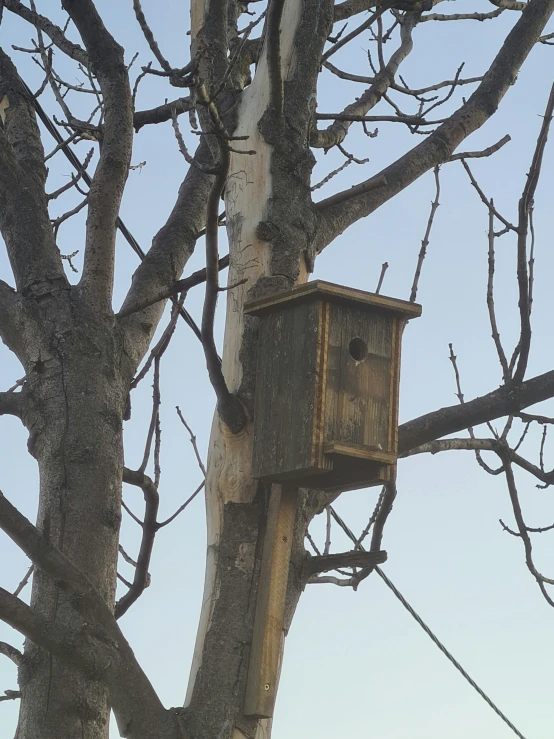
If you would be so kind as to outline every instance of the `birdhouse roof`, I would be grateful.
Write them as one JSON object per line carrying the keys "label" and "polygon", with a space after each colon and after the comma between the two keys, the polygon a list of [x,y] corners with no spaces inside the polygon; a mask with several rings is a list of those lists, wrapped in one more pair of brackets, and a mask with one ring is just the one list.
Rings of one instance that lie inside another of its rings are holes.
{"label": "birdhouse roof", "polygon": [[295,287],[290,290],[247,302],[244,307],[246,313],[257,316],[261,316],[277,309],[281,306],[293,302],[321,299],[335,302],[356,304],[359,308],[364,306],[390,312],[407,320],[421,315],[422,307],[417,304],[372,293],[319,280],[315,280]]}

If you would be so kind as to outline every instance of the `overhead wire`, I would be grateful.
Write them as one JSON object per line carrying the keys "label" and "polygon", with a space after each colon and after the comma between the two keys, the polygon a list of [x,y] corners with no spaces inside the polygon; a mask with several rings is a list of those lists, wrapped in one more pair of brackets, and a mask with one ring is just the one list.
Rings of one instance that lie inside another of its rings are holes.
{"label": "overhead wire", "polygon": [[[525,737],[472,678],[452,654],[444,645],[396,587],[392,582],[384,573],[380,567],[375,566],[375,570],[379,576],[396,597],[433,642],[472,687],[499,717],[512,731],[520,739],[527,739]],[[353,533],[344,521],[331,505],[331,513],[339,525],[347,535],[355,544],[358,549],[365,551],[364,547],[360,544]]]}

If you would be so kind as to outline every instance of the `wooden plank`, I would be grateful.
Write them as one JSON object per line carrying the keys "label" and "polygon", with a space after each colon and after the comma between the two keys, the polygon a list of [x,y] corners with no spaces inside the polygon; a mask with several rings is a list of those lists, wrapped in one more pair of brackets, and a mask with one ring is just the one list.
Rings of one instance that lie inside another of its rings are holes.
{"label": "wooden plank", "polygon": [[315,280],[298,286],[290,290],[263,298],[247,302],[244,307],[245,312],[254,315],[261,315],[274,307],[288,302],[302,300],[307,298],[320,297],[355,304],[363,304],[395,313],[408,319],[421,316],[421,305],[380,295],[319,280]]}
{"label": "wooden plank", "polygon": [[277,690],[285,605],[291,550],[296,515],[298,488],[274,484],[271,489],[267,523],[263,549],[254,627],[246,689],[244,712],[247,716],[270,718],[273,712]]}
{"label": "wooden plank", "polygon": [[389,423],[389,448],[396,456],[398,452],[398,434],[399,400],[400,369],[401,357],[401,342],[404,323],[401,319],[395,319],[393,323],[392,348],[392,374],[390,388]]}
{"label": "wooden plank", "polygon": [[395,465],[386,465],[375,461],[333,454],[328,456],[332,462],[332,468],[324,474],[314,475],[301,480],[302,486],[332,492],[341,492],[381,485],[390,481],[391,471]]}
{"label": "wooden plank", "polygon": [[320,303],[284,306],[279,312],[264,317],[260,323],[254,417],[253,475],[258,478],[274,480],[294,477],[294,473],[312,469],[320,464],[314,453],[314,420],[317,415],[315,406],[318,386],[321,381],[317,358],[321,351],[320,340]]}
{"label": "wooden plank", "polygon": [[312,444],[313,453],[312,462],[312,467],[324,469],[332,467],[332,462],[324,456],[324,450],[325,402],[327,378],[328,337],[329,327],[329,310],[327,302],[319,301],[319,314],[317,353],[315,372],[314,395],[314,418]]}
{"label": "wooden plank", "polygon": [[397,456],[395,453],[383,451],[378,449],[341,442],[333,442],[324,443],[324,451],[325,455],[334,454],[360,459],[372,460],[384,464],[396,464]]}

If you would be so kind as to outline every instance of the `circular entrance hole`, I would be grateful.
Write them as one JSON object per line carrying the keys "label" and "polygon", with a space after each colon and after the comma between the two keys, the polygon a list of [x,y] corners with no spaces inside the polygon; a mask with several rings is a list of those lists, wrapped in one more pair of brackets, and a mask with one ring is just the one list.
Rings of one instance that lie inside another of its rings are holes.
{"label": "circular entrance hole", "polygon": [[361,338],[355,337],[350,341],[349,346],[349,352],[351,356],[355,361],[359,362],[363,361],[366,357],[368,352],[368,348],[366,343]]}

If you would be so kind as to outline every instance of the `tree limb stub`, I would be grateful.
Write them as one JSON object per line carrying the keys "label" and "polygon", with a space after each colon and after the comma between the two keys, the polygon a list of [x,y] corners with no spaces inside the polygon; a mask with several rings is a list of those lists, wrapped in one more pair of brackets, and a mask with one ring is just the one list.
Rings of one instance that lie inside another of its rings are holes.
{"label": "tree limb stub", "polygon": [[134,132],[138,132],[142,127],[146,125],[162,123],[171,120],[172,112],[175,111],[178,115],[182,113],[190,111],[194,107],[193,103],[189,97],[183,97],[148,110],[136,111],[133,117]]}
{"label": "tree limb stub", "polygon": [[22,410],[22,393],[6,392],[0,392],[0,415],[12,415],[21,418]]}
{"label": "tree limb stub", "polygon": [[323,572],[327,572],[338,568],[357,567],[370,567],[384,563],[387,559],[387,553],[384,551],[375,551],[367,552],[359,550],[355,551],[316,556],[312,556],[307,559],[305,565],[305,575],[307,579],[316,574]]}

